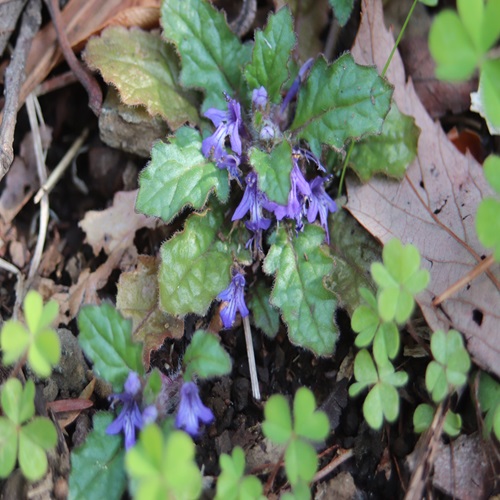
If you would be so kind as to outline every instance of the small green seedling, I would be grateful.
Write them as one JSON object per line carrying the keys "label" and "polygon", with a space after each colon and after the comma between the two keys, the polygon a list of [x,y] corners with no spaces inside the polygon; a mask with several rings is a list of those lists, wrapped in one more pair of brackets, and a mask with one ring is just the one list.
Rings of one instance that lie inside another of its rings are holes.
{"label": "small green seedling", "polygon": [[358,334],[355,340],[355,344],[358,348],[369,347],[373,341],[373,354],[378,365],[384,364],[389,359],[394,359],[398,353],[400,344],[400,338],[399,331],[396,324],[392,321],[386,322],[380,318],[377,306],[377,301],[372,292],[365,288],[362,288],[358,291],[366,303],[357,307],[352,316],[351,321],[351,327]]}
{"label": "small green seedling", "polygon": [[[493,248],[493,255],[496,262],[500,261],[500,201],[492,197],[485,197],[479,205],[476,216],[476,230],[480,241],[486,248]],[[484,161],[483,170],[485,177],[496,193],[500,195],[500,156],[491,155]]]}
{"label": "small green seedling", "polygon": [[[420,404],[416,409],[413,416],[414,431],[417,433],[421,433],[428,429],[430,426],[434,417],[435,408],[428,404]],[[456,437],[460,434],[462,423],[462,419],[460,415],[449,410],[446,415],[443,427],[443,431],[450,437]]]}
{"label": "small green seedling", "polygon": [[48,377],[52,371],[52,367],[59,362],[61,350],[59,336],[50,326],[58,315],[58,307],[56,302],[51,300],[44,307],[42,296],[37,292],[31,289],[26,296],[23,304],[26,326],[18,320],[9,320],[4,323],[0,335],[0,343],[3,354],[3,363],[7,365],[13,364],[26,357],[30,366],[39,377]]}
{"label": "small green seedling", "polygon": [[354,364],[354,374],[357,381],[349,387],[349,396],[355,397],[368,387],[372,387],[365,400],[363,406],[363,414],[368,424],[375,429],[380,429],[383,423],[384,419],[389,422],[394,422],[397,418],[399,414],[399,396],[396,388],[400,387],[406,384],[409,376],[404,372],[396,372],[392,364],[388,361],[377,369],[369,352],[365,348],[357,354]]}
{"label": "small green seedling", "polygon": [[314,395],[309,389],[302,387],[296,393],[293,404],[293,420],[288,402],[283,395],[273,395],[266,404],[264,411],[265,419],[262,425],[264,435],[275,443],[286,446],[284,457],[286,474],[293,488],[299,487],[302,482],[309,484],[312,480],[318,468],[318,460],[316,452],[310,441],[321,442],[327,437],[329,430],[329,422],[325,412],[317,411]]}
{"label": "small green seedling", "polygon": [[43,477],[47,470],[48,461],[45,453],[57,444],[57,433],[54,425],[47,417],[34,417],[35,411],[34,403],[35,387],[32,380],[28,380],[24,388],[18,379],[12,378],[5,382],[1,394],[1,405],[4,416],[0,417],[0,477],[5,478],[14,470],[17,459],[24,477],[31,481],[35,481]]}
{"label": "small green seedling", "polygon": [[254,476],[244,476],[245,466],[245,455],[242,447],[235,447],[232,452],[232,455],[225,454],[221,454],[219,461],[221,469],[221,473],[217,481],[216,493],[215,500],[262,500],[266,498],[262,494],[263,490],[262,485],[258,478]]}
{"label": "small green seedling", "polygon": [[403,246],[398,239],[392,239],[383,248],[383,264],[379,262],[373,263],[371,267],[371,275],[379,287],[377,299],[379,315],[384,322],[395,321],[399,324],[405,323],[412,314],[415,302],[413,297],[426,288],[430,278],[429,271],[420,269],[420,255],[418,249],[410,244]]}
{"label": "small green seedling", "polygon": [[479,388],[479,401],[482,411],[486,413],[484,424],[484,432],[485,436],[489,436],[493,430],[497,439],[500,441],[500,384],[485,372],[482,372],[480,377]]}
{"label": "small green seedling", "polygon": [[165,438],[157,424],[150,424],[141,431],[137,444],[127,452],[125,459],[125,468],[130,477],[135,500],[145,500],[169,498],[199,499],[202,489],[202,475],[195,462],[195,446],[189,435],[181,431],[173,431]]}
{"label": "small green seedling", "polygon": [[440,329],[432,334],[431,341],[431,350],[434,360],[430,362],[427,368],[425,380],[427,389],[431,395],[433,401],[437,403],[442,401],[448,394],[461,387],[467,382],[467,377],[471,364],[469,355],[463,343],[463,339],[460,333],[454,330],[450,330],[447,334]]}

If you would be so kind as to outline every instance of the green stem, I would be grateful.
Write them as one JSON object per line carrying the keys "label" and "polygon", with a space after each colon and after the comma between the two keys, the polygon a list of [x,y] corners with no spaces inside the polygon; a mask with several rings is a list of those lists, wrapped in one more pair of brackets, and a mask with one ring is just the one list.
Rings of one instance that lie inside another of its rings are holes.
{"label": "green stem", "polygon": [[[414,0],[411,8],[406,18],[398,37],[396,41],[385,65],[381,73],[381,76],[384,77],[386,73],[394,55],[403,36],[410,19],[418,1],[419,0]],[[337,196],[340,197],[342,193],[343,185],[345,174],[350,157],[355,144],[353,140],[351,143],[343,164],[339,185],[338,193]]]}

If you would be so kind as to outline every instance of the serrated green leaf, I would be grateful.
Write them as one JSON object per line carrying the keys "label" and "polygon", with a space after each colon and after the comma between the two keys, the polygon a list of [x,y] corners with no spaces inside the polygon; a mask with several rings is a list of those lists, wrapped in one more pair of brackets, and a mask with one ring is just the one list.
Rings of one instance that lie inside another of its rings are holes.
{"label": "serrated green leaf", "polygon": [[180,55],[182,64],[181,77],[181,82],[185,87],[201,89],[205,92],[205,99],[202,106],[202,111],[206,111],[211,106],[223,110],[225,105],[224,91],[235,97],[241,91],[242,81],[241,68],[250,60],[251,50],[251,44],[243,45],[229,28],[223,15],[205,0],[171,0],[162,3],[161,14],[161,23],[164,30],[164,37],[175,44]]}
{"label": "serrated green leaf", "polygon": [[71,471],[69,479],[69,500],[77,500],[91,498],[105,498],[110,500],[121,499],[126,487],[126,478],[124,468],[124,450],[122,444],[122,438],[118,435],[106,435],[106,429],[113,420],[113,415],[108,412],[99,412],[93,416],[93,430],[87,437],[83,445],[73,450],[71,454]]}
{"label": "serrated green leaf", "polygon": [[78,315],[77,322],[80,333],[78,339],[85,353],[94,363],[94,369],[98,375],[112,384],[115,392],[120,392],[127,377],[131,371],[141,374],[145,371],[142,365],[142,346],[132,342],[131,333],[131,321],[125,319],[112,305],[105,303],[100,306],[84,306]]}
{"label": "serrated green leaf", "polygon": [[348,139],[360,140],[364,135],[380,133],[385,117],[389,110],[393,90],[391,85],[379,76],[375,68],[357,65],[348,52],[336,60],[332,65],[328,65],[324,58],[319,58],[315,63],[307,80],[299,92],[296,114],[291,129],[297,137],[307,140],[314,154],[320,156],[322,143],[330,146],[337,150],[341,150]]}
{"label": "serrated green leaf", "polygon": [[327,415],[322,411],[316,411],[316,402],[313,393],[305,387],[301,387],[295,394],[293,405],[294,427],[294,432],[299,436],[314,441],[321,441],[327,438],[330,426]]}
{"label": "serrated green leaf", "polygon": [[333,261],[321,248],[324,238],[324,229],[311,225],[306,225],[303,231],[297,236],[288,232],[284,225],[277,230],[277,236],[264,262],[264,271],[268,274],[275,274],[276,278],[271,296],[271,303],[281,309],[283,319],[287,325],[290,339],[293,343],[306,347],[319,355],[329,355],[333,353],[338,334],[333,319],[336,302],[333,293],[326,289],[323,283],[323,278],[332,272]]}
{"label": "serrated green leaf", "polygon": [[354,0],[329,0],[329,2],[332,7],[334,15],[338,22],[341,27],[345,26],[351,15],[353,7]]}
{"label": "serrated green leaf", "polygon": [[182,316],[191,312],[203,316],[212,302],[220,292],[228,286],[231,276],[232,257],[229,251],[227,242],[222,242],[217,236],[223,221],[223,215],[219,209],[212,209],[200,214],[191,214],[186,221],[184,231],[177,234],[162,245],[161,252],[162,261],[159,272],[160,304],[163,310],[170,314]]}
{"label": "serrated green leaf", "polygon": [[466,80],[472,75],[476,67],[479,55],[463,24],[457,13],[451,10],[444,10],[436,16],[429,32],[429,50],[436,63],[436,76],[441,79],[456,81]]}
{"label": "serrated green leaf", "polygon": [[289,74],[288,64],[292,49],[296,42],[290,10],[286,7],[281,9],[275,14],[270,15],[266,27],[263,32],[259,30],[255,32],[255,42],[250,63],[246,66],[244,74],[251,90],[264,86],[271,102],[278,103],[280,99],[280,91],[283,84],[288,78]]}
{"label": "serrated green leaf", "polygon": [[265,436],[275,443],[278,444],[285,444],[290,438],[292,434],[292,419],[288,402],[284,396],[280,395],[274,395],[269,398],[265,405],[264,412],[265,419],[262,425],[262,430]]}
{"label": "serrated green leaf", "polygon": [[376,174],[381,173],[401,180],[408,166],[416,156],[417,146],[420,130],[416,125],[413,117],[405,115],[399,111],[395,102],[393,102],[391,108],[384,121],[380,135],[372,135],[361,140],[353,150],[350,159],[350,165],[364,183]]}
{"label": "serrated green leaf", "polygon": [[232,365],[231,359],[229,355],[221,345],[217,337],[210,333],[199,329],[193,336],[183,358],[184,374],[185,380],[192,380],[195,373],[199,378],[204,379],[216,376],[222,376],[227,374],[231,371]]}
{"label": "serrated green leaf", "polygon": [[256,285],[249,290],[249,297],[247,301],[247,305],[252,312],[251,317],[255,326],[263,331],[269,338],[274,338],[278,332],[279,328],[279,314],[277,310],[271,306],[270,299],[271,290],[266,285],[263,280],[259,280]]}
{"label": "serrated green leaf", "polygon": [[4,417],[0,417],[0,478],[6,478],[10,475],[14,468],[16,463],[18,447],[18,436],[16,426],[16,424],[10,420]]}
{"label": "serrated green leaf", "polygon": [[486,116],[489,122],[495,127],[500,127],[500,90],[498,87],[498,82],[500,79],[500,59],[487,59],[482,65],[480,75],[480,90],[482,94],[483,102],[486,112]]}
{"label": "serrated green leaf", "polygon": [[292,485],[296,484],[300,479],[308,483],[313,479],[318,467],[318,458],[315,449],[308,443],[299,439],[293,439],[287,447],[284,458],[285,460],[285,469],[288,479]]}
{"label": "serrated green leaf", "polygon": [[179,59],[173,47],[169,45],[157,34],[143,31],[137,28],[127,29],[121,26],[113,26],[104,30],[99,37],[91,38],[87,43],[84,55],[86,63],[93,69],[98,69],[106,82],[113,85],[118,89],[121,99],[125,104],[133,106],[140,105],[144,106],[150,115],[161,115],[171,128],[175,130],[186,122],[195,124],[199,122],[194,95],[183,90],[178,84],[179,72]]}
{"label": "serrated green leaf", "polygon": [[267,195],[270,201],[273,201],[281,205],[287,205],[288,201],[288,197],[291,187],[290,174],[293,166],[291,145],[287,141],[283,141],[268,154],[257,148],[250,149],[250,162],[258,175],[258,181],[259,189]]}
{"label": "serrated green leaf", "polygon": [[229,195],[229,183],[227,171],[216,167],[214,163],[209,162],[201,153],[201,137],[199,132],[193,132],[190,144],[179,146],[174,139],[169,145],[158,141],[153,147],[151,161],[139,176],[139,189],[136,206],[137,210],[145,214],[160,217],[167,223],[186,207],[190,206],[196,209],[201,209],[206,203],[210,193],[215,192],[221,202],[226,202]]}

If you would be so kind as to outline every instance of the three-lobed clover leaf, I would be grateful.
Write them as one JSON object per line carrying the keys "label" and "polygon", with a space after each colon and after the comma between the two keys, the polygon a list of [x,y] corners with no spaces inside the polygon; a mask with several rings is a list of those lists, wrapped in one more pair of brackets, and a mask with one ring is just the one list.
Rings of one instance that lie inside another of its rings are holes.
{"label": "three-lobed clover leaf", "polygon": [[355,397],[368,387],[373,386],[369,392],[363,404],[363,414],[368,424],[375,429],[380,429],[383,423],[384,419],[389,422],[393,422],[397,419],[399,412],[399,396],[396,388],[400,387],[406,384],[409,376],[404,372],[396,372],[391,364],[388,360],[382,365],[378,366],[378,371],[370,354],[366,349],[362,349],[356,356],[354,364],[354,373],[356,382],[349,387],[349,396]]}
{"label": "three-lobed clover leaf", "polygon": [[[483,245],[488,248],[493,248],[493,254],[496,261],[500,261],[500,217],[497,216],[500,212],[500,201],[491,197],[487,197],[481,201],[478,207],[476,217],[476,229],[478,238]],[[500,157],[495,155],[490,155],[485,161],[483,167],[484,174],[488,182],[499,195],[500,193]]]}
{"label": "three-lobed clover leaf", "polygon": [[482,372],[480,377],[478,398],[481,407],[481,411],[486,413],[484,424],[484,435],[487,436],[493,431],[498,440],[500,440],[500,384],[485,372]]}
{"label": "three-lobed clover leaf", "polygon": [[218,478],[217,483],[215,500],[261,500],[265,498],[262,494],[263,490],[262,484],[256,476],[244,476],[245,466],[245,455],[243,449],[237,445],[233,450],[231,455],[225,454],[221,454],[219,460],[221,469],[221,473]]}
{"label": "three-lobed clover leaf", "polygon": [[160,428],[155,424],[150,424],[141,431],[139,439],[136,445],[128,451],[125,457],[125,468],[135,487],[134,496],[137,500],[148,500],[156,498],[180,498],[188,500],[199,498],[202,490],[202,475],[195,462],[195,446],[189,435],[181,431],[173,431],[165,438]]}
{"label": "three-lobed clover leaf", "polygon": [[367,347],[373,342],[373,351],[376,362],[380,365],[385,363],[386,359],[394,359],[399,351],[400,341],[399,331],[394,321],[386,322],[380,319],[377,307],[377,300],[370,290],[362,288],[358,291],[364,299],[366,303],[359,306],[355,309],[351,319],[351,327],[357,334],[355,341],[355,345],[360,348]]}
{"label": "three-lobed clover leaf", "polygon": [[315,449],[309,441],[320,442],[327,438],[329,430],[329,422],[325,412],[317,411],[314,395],[309,389],[302,387],[297,391],[293,403],[293,421],[288,402],[283,395],[273,395],[266,404],[264,410],[265,419],[262,425],[263,434],[276,444],[286,445],[285,456],[285,470],[289,481],[294,487],[302,482],[309,483],[313,478],[318,466],[318,460]]}
{"label": "three-lobed clover leaf", "polygon": [[425,379],[427,389],[431,395],[434,402],[441,402],[448,394],[464,385],[467,381],[467,375],[471,365],[470,357],[463,343],[463,339],[460,333],[454,330],[449,330],[447,334],[443,330],[438,330],[432,334],[431,341],[431,351],[434,358],[427,367]]}
{"label": "three-lobed clover leaf", "polygon": [[371,264],[371,275],[379,287],[379,292],[377,297],[378,309],[381,318],[386,322],[394,320],[399,324],[406,322],[412,314],[415,304],[414,297],[428,285],[430,275],[428,271],[420,269],[420,254],[417,248],[411,244],[404,245],[397,239],[391,239],[383,248],[383,264],[378,262]]}
{"label": "three-lobed clover leaf", "polygon": [[[420,404],[416,409],[413,416],[414,431],[417,433],[421,433],[428,429],[430,426],[434,417],[435,410],[430,404]],[[460,434],[462,423],[462,419],[460,415],[449,410],[446,414],[443,426],[443,430],[449,437],[456,437]]]}
{"label": "three-lobed clover leaf", "polygon": [[18,460],[23,475],[30,481],[35,481],[41,478],[46,473],[48,464],[45,452],[51,449],[57,444],[57,433],[54,425],[47,417],[34,417],[35,411],[34,401],[35,387],[32,380],[28,380],[24,388],[19,380],[14,377],[5,382],[1,392],[1,405],[4,416],[0,416],[0,477],[5,478],[9,476]]}
{"label": "three-lobed clover leaf", "polygon": [[222,376],[230,373],[232,367],[231,358],[221,345],[219,340],[214,334],[201,330],[197,330],[194,334],[189,345],[186,350],[183,360],[184,372],[184,376],[185,380],[192,380],[195,374],[200,378],[204,379],[216,376]]}
{"label": "three-lobed clover leaf", "polygon": [[52,369],[59,361],[61,352],[60,341],[56,331],[49,326],[56,319],[58,312],[58,304],[52,300],[44,305],[42,297],[38,292],[31,290],[26,296],[23,304],[26,326],[19,321],[11,319],[5,322],[0,333],[0,345],[3,352],[3,362],[7,365],[13,364],[25,356],[27,356],[28,363],[36,374],[41,377],[48,377],[51,373]]}

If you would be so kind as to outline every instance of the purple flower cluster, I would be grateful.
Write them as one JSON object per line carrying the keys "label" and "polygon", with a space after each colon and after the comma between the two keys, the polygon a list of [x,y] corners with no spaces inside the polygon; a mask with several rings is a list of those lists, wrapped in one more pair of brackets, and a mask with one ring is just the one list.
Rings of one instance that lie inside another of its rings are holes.
{"label": "purple flower cluster", "polygon": [[141,394],[141,382],[138,374],[134,372],[130,372],[124,384],[124,393],[116,394],[112,395],[113,401],[112,406],[120,401],[123,405],[119,415],[106,429],[106,433],[113,435],[123,432],[125,439],[125,448],[128,449],[134,445],[136,440],[136,430],[140,430],[146,425],[156,420],[157,416],[157,411],[156,407],[152,405],[147,407],[141,412],[139,401]]}

